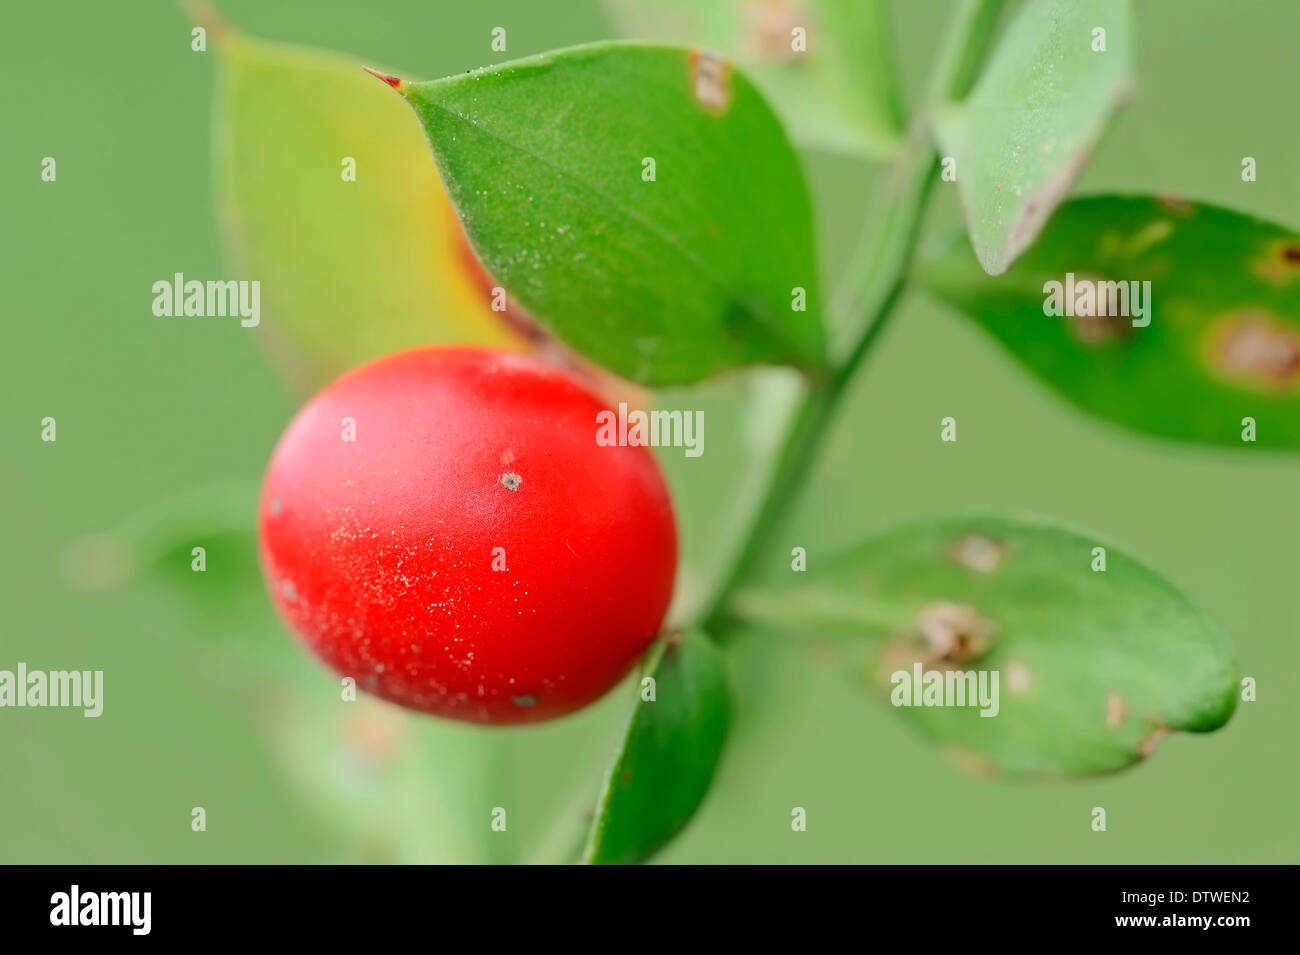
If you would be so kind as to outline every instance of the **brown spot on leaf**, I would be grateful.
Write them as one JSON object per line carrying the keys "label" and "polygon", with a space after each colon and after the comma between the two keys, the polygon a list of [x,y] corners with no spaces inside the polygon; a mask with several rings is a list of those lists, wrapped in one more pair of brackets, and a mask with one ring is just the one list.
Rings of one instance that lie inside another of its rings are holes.
{"label": "brown spot on leaf", "polygon": [[1127,711],[1127,706],[1118,691],[1112,690],[1107,698],[1105,719],[1107,727],[1111,729],[1117,729],[1122,722]]}
{"label": "brown spot on leaf", "polygon": [[922,610],[917,622],[917,631],[929,649],[931,661],[949,664],[961,663],[981,656],[988,648],[994,625],[979,615],[971,605],[940,601],[929,605]]}
{"label": "brown spot on leaf", "polygon": [[1130,319],[1119,315],[1085,316],[1076,315],[1067,319],[1074,337],[1083,345],[1096,346],[1128,339],[1132,334],[1132,324]]}
{"label": "brown spot on leaf", "polygon": [[971,533],[964,536],[957,540],[948,551],[949,556],[958,563],[980,573],[990,573],[998,567],[1005,556],[1007,548],[1004,542],[983,535]]}
{"label": "brown spot on leaf", "polygon": [[989,649],[996,628],[992,622],[981,616],[973,606],[946,601],[937,601],[923,607],[910,631],[898,635],[883,646],[874,666],[873,679],[882,688],[888,685],[894,672],[920,663],[925,670],[953,669],[966,662],[982,656]]}
{"label": "brown spot on leaf", "polygon": [[692,50],[689,57],[692,89],[695,100],[708,111],[719,114],[726,111],[730,104],[732,95],[731,82],[731,62],[716,54],[699,50]]}
{"label": "brown spot on leaf", "polygon": [[1300,240],[1293,238],[1286,238],[1271,242],[1262,256],[1251,263],[1251,270],[1256,276],[1273,285],[1286,285],[1300,277]]}
{"label": "brown spot on leaf", "polygon": [[[1132,319],[1122,314],[1121,301],[1117,288],[1109,288],[1115,282],[1095,273],[1079,273],[1075,275],[1074,286],[1075,295],[1070,305],[1074,314],[1064,316],[1073,338],[1087,346],[1097,346],[1130,338],[1132,334]],[[1088,298],[1080,298],[1079,289],[1090,289],[1093,294]],[[1128,242],[1117,237],[1109,237],[1112,244]]]}
{"label": "brown spot on leaf", "polygon": [[1208,366],[1219,378],[1267,391],[1289,390],[1300,386],[1300,330],[1286,324],[1262,308],[1245,308],[1222,316],[1211,328],[1206,338]]}

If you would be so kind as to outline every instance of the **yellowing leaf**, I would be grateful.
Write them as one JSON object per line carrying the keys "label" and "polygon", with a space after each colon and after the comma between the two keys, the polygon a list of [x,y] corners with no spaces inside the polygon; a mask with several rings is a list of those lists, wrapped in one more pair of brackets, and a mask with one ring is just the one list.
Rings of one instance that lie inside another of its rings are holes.
{"label": "yellowing leaf", "polygon": [[[490,307],[492,282],[478,264],[428,156],[427,145],[405,106],[362,71],[360,62],[341,55],[254,40],[223,29],[216,31],[220,73],[215,135],[217,184],[224,229],[240,278],[261,281],[261,323],[259,328],[300,385],[311,388],[366,360],[411,346],[455,342],[507,346],[519,340]],[[345,177],[354,161],[355,182]]]}

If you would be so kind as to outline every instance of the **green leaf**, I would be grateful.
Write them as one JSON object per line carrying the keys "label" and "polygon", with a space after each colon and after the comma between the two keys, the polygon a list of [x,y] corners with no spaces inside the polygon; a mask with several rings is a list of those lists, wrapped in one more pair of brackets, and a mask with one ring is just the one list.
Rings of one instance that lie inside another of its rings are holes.
{"label": "green leaf", "polygon": [[[922,282],[947,302],[971,316],[1058,393],[1081,408],[1116,423],[1165,438],[1243,446],[1244,418],[1253,418],[1257,445],[1300,448],[1300,235],[1280,226],[1210,205],[1147,198],[1107,196],[1074,200],[1061,208],[1035,247],[1006,275],[991,279],[974,266],[959,235],[918,271]],[[1062,306],[1068,296],[1067,273],[1074,275],[1075,302],[1088,281],[1151,282],[1141,300],[1147,313],[1140,318],[1106,314],[1093,317],[1045,315],[1052,282],[1060,283]]]}
{"label": "green leaf", "polygon": [[642,674],[654,677],[655,699],[645,701],[641,684],[617,757],[609,768],[582,861],[591,864],[630,864],[646,860],[681,831],[704,799],[725,740],[730,710],[722,656],[707,636],[697,631],[689,631],[679,639],[665,638],[649,654]]}
{"label": "green leaf", "polygon": [[[986,272],[1000,275],[1030,245],[1077,178],[1119,104],[1129,96],[1132,88],[1133,14],[1129,0],[1030,0],[1010,27],[969,96],[963,102],[942,106],[935,114],[935,130],[942,154],[956,161],[956,180],[975,254]],[[1096,30],[1104,30],[1105,51],[1093,49],[1101,40]]]}
{"label": "green leaf", "polygon": [[[801,170],[774,116],[746,77],[715,60],[680,49],[597,43],[426,83],[399,83],[429,135],[444,181],[475,249],[487,267],[532,315],[575,349],[627,378],[656,385],[696,381],[728,367],[761,363],[821,367],[823,351],[810,205]],[[806,290],[807,311],[793,310],[795,287]],[[647,160],[654,161],[655,181],[643,179]]]}
{"label": "green leaf", "polygon": [[[865,676],[886,701],[903,686],[894,673],[970,671],[997,673],[997,715],[984,717],[979,706],[896,706],[899,713],[948,749],[965,766],[988,773],[1075,776],[1114,772],[1140,761],[1169,731],[1209,732],[1226,723],[1236,701],[1236,674],[1226,638],[1159,575],[1104,541],[1047,524],[1014,519],[974,518],[912,524],[888,533],[839,556],[813,560],[796,585],[742,599],[740,610],[824,639],[875,640]],[[1098,569],[1098,547],[1104,548],[1104,571]]]}
{"label": "green leaf", "polygon": [[[895,155],[901,143],[903,126],[887,11],[882,0],[812,0],[804,6],[754,4],[745,0],[606,0],[606,5],[622,34],[632,39],[699,45],[738,60],[774,107],[796,143],[811,148],[881,160]],[[803,28],[806,48],[793,49],[794,29]]]}
{"label": "green leaf", "polygon": [[[427,148],[402,105],[362,72],[360,62],[340,55],[253,40],[223,28],[214,32],[220,66],[215,133],[217,193],[229,252],[242,277],[261,281],[262,323],[253,333],[264,336],[302,390],[308,390],[371,358],[416,345],[461,342],[508,346],[518,342],[489,307],[491,282],[476,261],[428,157]],[[356,181],[344,181],[344,159],[355,160]]]}

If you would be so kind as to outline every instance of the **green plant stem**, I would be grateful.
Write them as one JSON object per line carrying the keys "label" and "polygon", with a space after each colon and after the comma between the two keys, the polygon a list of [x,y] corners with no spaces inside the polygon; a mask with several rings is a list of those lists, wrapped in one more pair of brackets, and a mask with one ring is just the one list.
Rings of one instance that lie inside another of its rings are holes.
{"label": "green plant stem", "polygon": [[764,495],[750,522],[748,535],[737,552],[703,617],[703,628],[719,640],[729,628],[728,602],[739,586],[751,575],[760,556],[769,551],[775,533],[811,469],[850,382],[896,311],[919,231],[922,215],[936,177],[938,161],[928,132],[929,111],[945,101],[965,94],[975,75],[1000,16],[1003,0],[966,0],[959,6],[946,44],[933,74],[925,111],[914,121],[902,150],[888,174],[874,215],[868,222],[848,273],[851,281],[833,309],[850,318],[838,324],[831,346],[832,375],[808,386],[794,412]]}
{"label": "green plant stem", "polygon": [[874,327],[887,318],[893,290],[905,274],[915,245],[923,211],[934,183],[938,160],[929,131],[932,112],[949,101],[963,97],[969,90],[1000,18],[1004,0],[966,0],[958,8],[947,39],[931,78],[924,109],[913,123],[900,154],[886,178],[872,218],[868,220],[853,259],[846,272],[850,281],[832,303],[832,313],[847,316],[848,322],[839,323],[832,344],[832,365],[842,375],[852,375],[875,340]]}

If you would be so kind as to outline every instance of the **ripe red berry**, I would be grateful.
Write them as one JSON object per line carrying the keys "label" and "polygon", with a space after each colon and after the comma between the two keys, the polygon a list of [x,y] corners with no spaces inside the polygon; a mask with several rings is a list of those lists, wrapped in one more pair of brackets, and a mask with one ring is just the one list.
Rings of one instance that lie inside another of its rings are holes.
{"label": "ripe red berry", "polygon": [[677,544],[670,500],[656,462],[645,447],[598,445],[596,416],[607,405],[566,374],[523,355],[474,349],[421,349],[390,356],[348,373],[312,399],[292,421],[274,452],[263,487],[260,510],[261,559],[272,598],[292,630],[333,669],[387,700],[439,715],[488,724],[538,721],[574,711],[602,695],[623,677],[657,634],[672,592]]}

